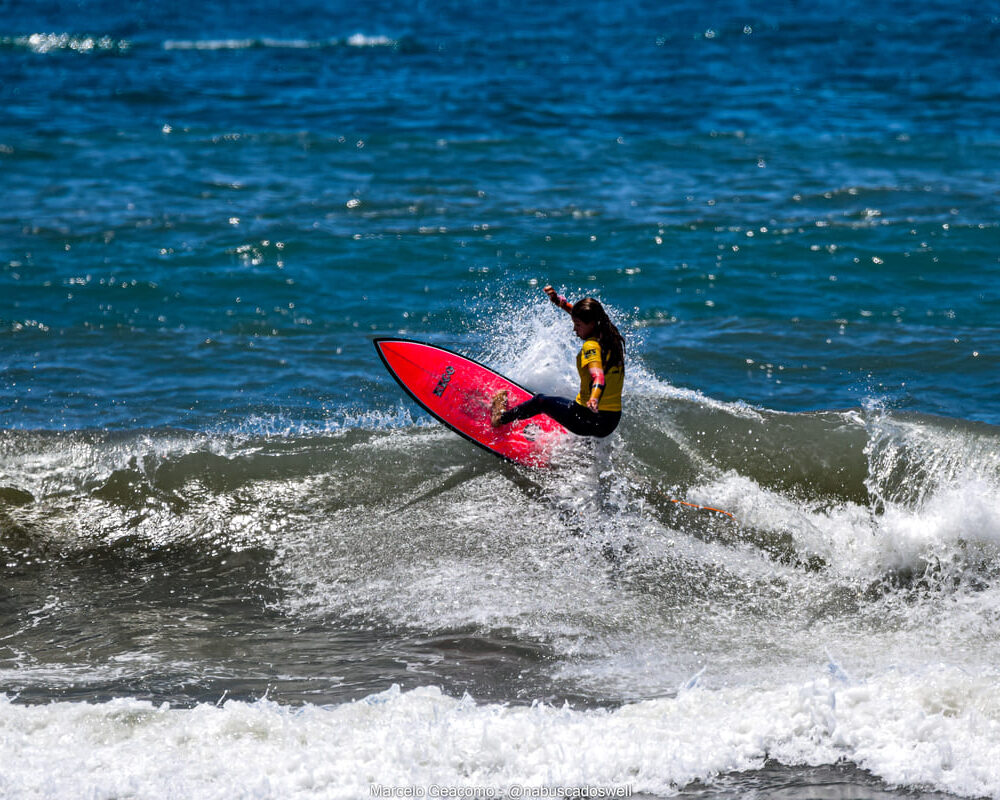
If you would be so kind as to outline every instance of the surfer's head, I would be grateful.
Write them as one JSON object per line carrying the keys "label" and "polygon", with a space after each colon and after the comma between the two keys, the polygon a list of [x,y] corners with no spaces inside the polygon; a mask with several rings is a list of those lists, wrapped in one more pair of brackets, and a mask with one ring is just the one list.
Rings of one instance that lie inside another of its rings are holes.
{"label": "surfer's head", "polygon": [[600,344],[604,355],[606,367],[624,364],[624,354],[625,350],[623,338],[608,316],[601,303],[593,297],[585,297],[574,304],[571,311],[575,331],[580,338],[596,338]]}
{"label": "surfer's head", "polygon": [[596,326],[595,322],[587,322],[579,317],[574,316],[572,318],[575,334],[581,339],[587,340],[593,336]]}

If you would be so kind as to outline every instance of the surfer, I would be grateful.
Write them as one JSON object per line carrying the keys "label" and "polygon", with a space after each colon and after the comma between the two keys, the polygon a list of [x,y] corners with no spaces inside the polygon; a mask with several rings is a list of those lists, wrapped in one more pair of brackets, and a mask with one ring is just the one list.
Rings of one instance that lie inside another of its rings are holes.
{"label": "surfer", "polygon": [[598,300],[588,297],[572,304],[548,285],[542,289],[553,303],[571,315],[575,333],[584,342],[575,362],[580,378],[580,390],[575,399],[538,394],[523,403],[507,410],[507,390],[502,390],[493,397],[491,403],[491,422],[494,428],[541,414],[551,417],[575,434],[602,438],[611,434],[620,422],[625,350],[624,340]]}

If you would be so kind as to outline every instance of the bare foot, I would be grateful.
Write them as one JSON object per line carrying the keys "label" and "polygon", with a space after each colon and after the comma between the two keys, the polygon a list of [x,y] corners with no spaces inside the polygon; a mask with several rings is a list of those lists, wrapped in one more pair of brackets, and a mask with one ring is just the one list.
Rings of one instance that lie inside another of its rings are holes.
{"label": "bare foot", "polygon": [[493,427],[499,427],[501,424],[500,419],[502,415],[507,409],[508,392],[505,388],[495,393],[491,399],[490,412],[491,423]]}

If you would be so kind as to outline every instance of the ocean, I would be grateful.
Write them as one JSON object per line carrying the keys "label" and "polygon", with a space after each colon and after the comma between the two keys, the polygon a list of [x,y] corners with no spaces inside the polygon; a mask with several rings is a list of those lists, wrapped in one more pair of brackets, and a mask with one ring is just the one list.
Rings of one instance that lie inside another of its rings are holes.
{"label": "ocean", "polygon": [[[0,796],[7,798],[367,798],[371,797],[1000,798],[1000,12],[989,4],[924,0],[909,3],[584,0],[570,4],[424,2],[0,0]],[[381,335],[427,340],[486,363],[536,392],[575,394],[573,327],[540,290],[548,283],[570,298],[599,297],[625,336],[628,350],[623,423],[606,441],[574,440],[544,470],[505,463],[450,432],[417,407],[384,369],[371,342]],[[672,501],[725,509],[732,518]]]}

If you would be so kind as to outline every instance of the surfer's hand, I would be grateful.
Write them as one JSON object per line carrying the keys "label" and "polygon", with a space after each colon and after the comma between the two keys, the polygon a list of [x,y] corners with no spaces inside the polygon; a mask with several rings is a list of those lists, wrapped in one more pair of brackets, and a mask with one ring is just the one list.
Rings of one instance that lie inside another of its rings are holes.
{"label": "surfer's hand", "polygon": [[590,398],[585,406],[593,413],[598,413],[598,408],[599,398]]}
{"label": "surfer's hand", "polygon": [[559,299],[558,295],[551,285],[547,285],[543,287],[543,291],[547,294],[550,300],[554,303],[558,303]]}

